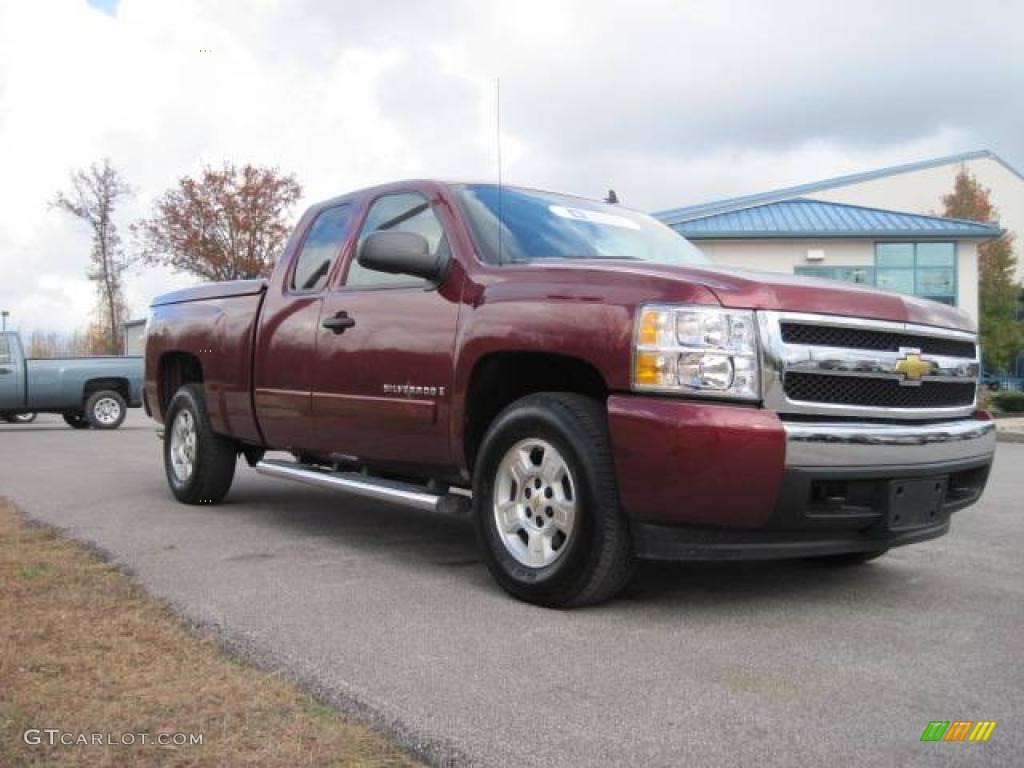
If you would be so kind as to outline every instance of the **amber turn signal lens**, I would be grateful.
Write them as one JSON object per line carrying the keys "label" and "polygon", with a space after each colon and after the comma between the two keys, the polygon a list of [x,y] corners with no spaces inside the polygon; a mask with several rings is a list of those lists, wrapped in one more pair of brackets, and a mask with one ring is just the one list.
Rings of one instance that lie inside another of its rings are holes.
{"label": "amber turn signal lens", "polygon": [[658,344],[659,332],[662,326],[662,313],[654,310],[645,310],[641,315],[638,332],[638,340],[640,345],[654,345]]}
{"label": "amber turn signal lens", "polygon": [[660,383],[661,377],[660,377],[662,366],[660,356],[656,353],[639,352],[636,356],[635,367],[635,382],[639,384],[656,385]]}

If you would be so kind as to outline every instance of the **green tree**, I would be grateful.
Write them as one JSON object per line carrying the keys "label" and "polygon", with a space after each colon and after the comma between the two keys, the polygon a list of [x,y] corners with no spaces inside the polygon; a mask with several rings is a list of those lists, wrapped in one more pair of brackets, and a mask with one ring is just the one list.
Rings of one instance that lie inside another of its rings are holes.
{"label": "green tree", "polygon": [[[989,370],[1007,372],[1024,346],[1024,325],[1016,320],[1018,301],[1022,291],[1021,285],[1015,282],[1016,259],[1012,234],[1008,233],[999,238],[979,245],[979,328],[984,361]],[[944,217],[987,222],[997,219],[997,211],[990,201],[990,192],[964,167],[957,174],[953,193],[943,197]]]}

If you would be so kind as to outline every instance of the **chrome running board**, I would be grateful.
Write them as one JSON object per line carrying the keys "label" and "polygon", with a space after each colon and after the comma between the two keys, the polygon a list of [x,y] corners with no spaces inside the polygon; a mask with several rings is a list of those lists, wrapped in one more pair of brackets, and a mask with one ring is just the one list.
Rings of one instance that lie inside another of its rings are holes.
{"label": "chrome running board", "polygon": [[457,515],[469,514],[469,504],[466,496],[449,493],[439,493],[428,490],[423,486],[370,476],[354,472],[339,472],[304,464],[273,460],[262,460],[255,465],[257,473],[276,478],[290,480],[317,487],[338,491],[362,498],[398,504],[415,509]]}

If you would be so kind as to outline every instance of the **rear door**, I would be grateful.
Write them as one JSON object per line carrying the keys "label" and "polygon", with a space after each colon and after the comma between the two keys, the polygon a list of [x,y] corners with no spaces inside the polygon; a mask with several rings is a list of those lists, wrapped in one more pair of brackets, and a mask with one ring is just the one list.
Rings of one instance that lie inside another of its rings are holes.
{"label": "rear door", "polygon": [[[383,193],[371,202],[355,243],[346,256],[347,266],[340,285],[325,297],[320,324],[313,404],[319,451],[352,455],[370,463],[417,468],[446,465],[451,459],[448,430],[453,370],[453,353],[464,272],[455,260],[440,286],[428,286],[422,279],[367,270],[356,262],[358,247],[372,231],[409,231],[425,236],[433,252],[451,251],[445,227],[452,227],[449,210],[427,189]],[[338,318],[345,318],[344,328],[337,325]]]}
{"label": "rear door", "polygon": [[8,334],[0,334],[0,410],[8,409],[13,410],[23,407],[25,402],[23,364],[17,342],[12,343],[11,338]]}
{"label": "rear door", "polygon": [[269,289],[262,308],[254,358],[254,399],[260,427],[268,446],[300,451],[312,449],[314,432],[311,408],[311,398],[314,376],[318,322],[329,275],[350,233],[353,207],[350,202],[321,209],[311,220],[283,279]]}

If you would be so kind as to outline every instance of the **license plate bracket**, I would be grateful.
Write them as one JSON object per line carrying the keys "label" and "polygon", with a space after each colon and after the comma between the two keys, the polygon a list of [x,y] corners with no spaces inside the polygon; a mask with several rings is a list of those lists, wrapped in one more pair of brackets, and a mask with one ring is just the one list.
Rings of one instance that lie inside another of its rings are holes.
{"label": "license plate bracket", "polygon": [[942,509],[948,485],[948,476],[939,477],[898,479],[890,481],[888,491],[888,525],[891,530],[904,530],[933,525],[941,521]]}

